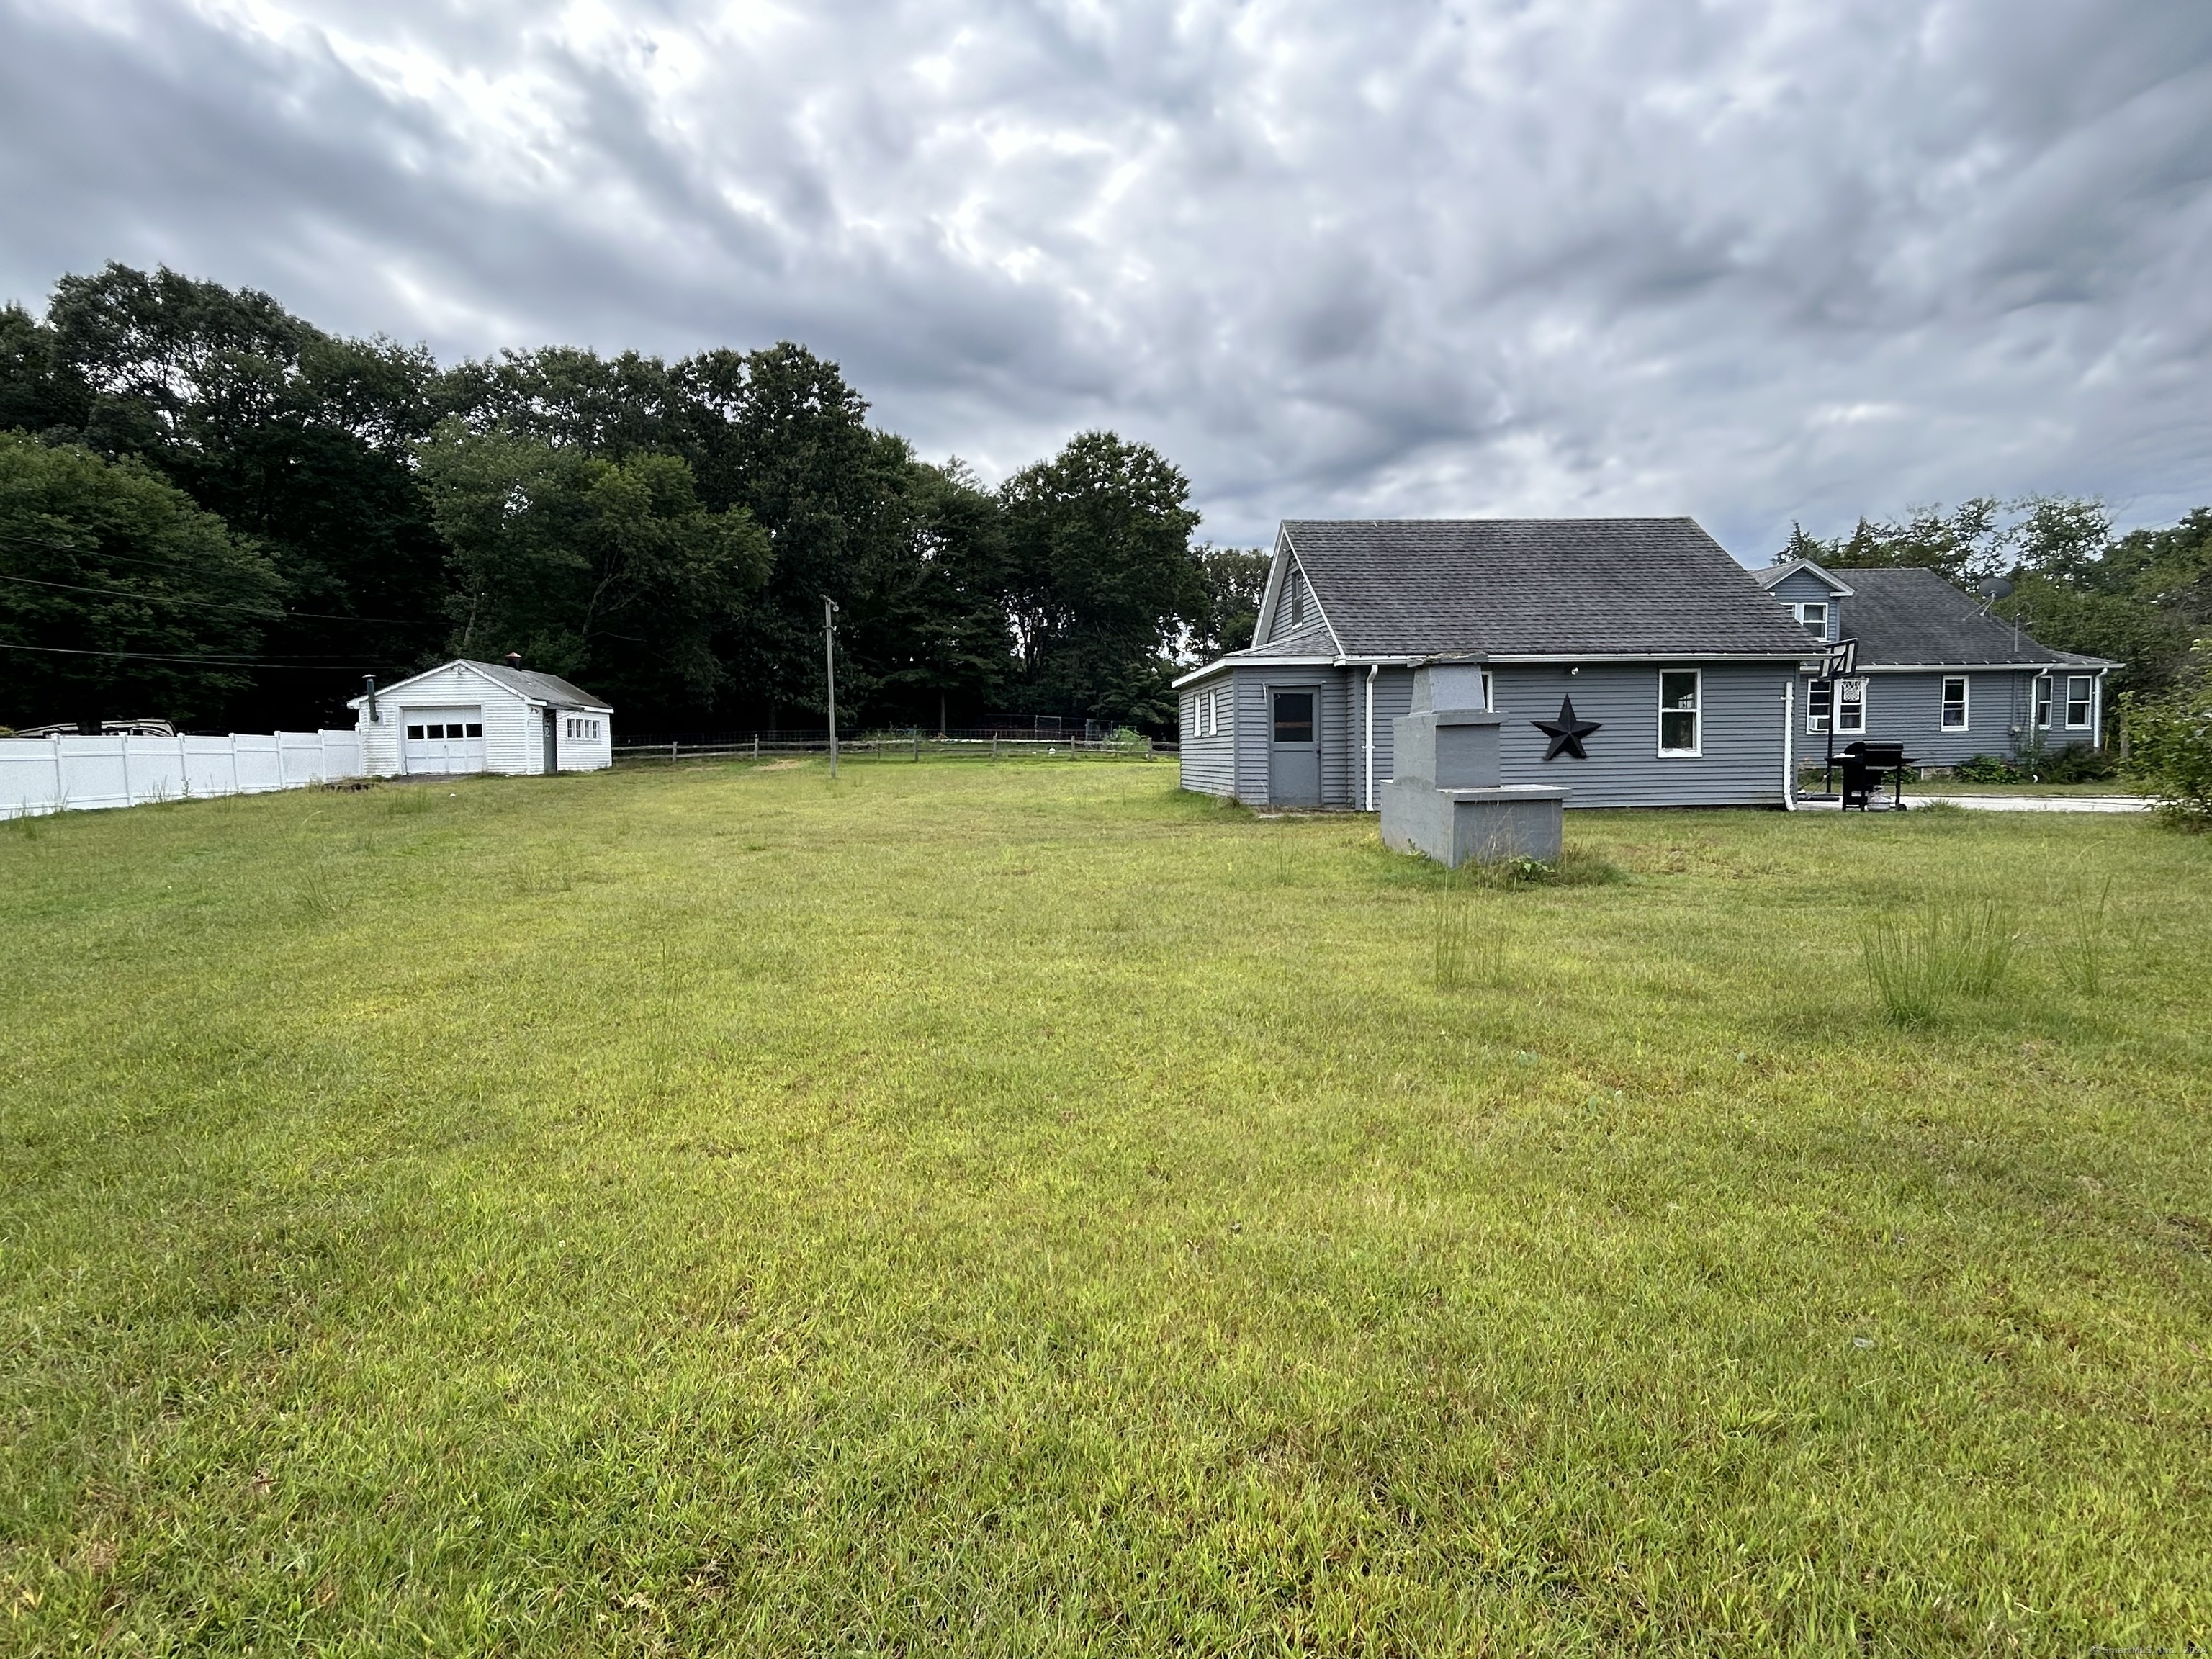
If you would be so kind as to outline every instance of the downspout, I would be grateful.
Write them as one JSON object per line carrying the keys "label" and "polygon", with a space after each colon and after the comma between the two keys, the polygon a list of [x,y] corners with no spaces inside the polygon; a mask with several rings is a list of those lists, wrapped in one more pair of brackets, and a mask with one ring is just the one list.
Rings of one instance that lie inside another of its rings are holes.
{"label": "downspout", "polygon": [[1374,766],[1375,757],[1374,719],[1376,680],[1380,663],[1372,663],[1370,666],[1366,686],[1365,728],[1365,781],[1366,811],[1376,811]]}
{"label": "downspout", "polygon": [[1796,775],[1794,763],[1794,703],[1795,674],[1785,679],[1784,689],[1784,723],[1783,757],[1783,804],[1786,811],[1797,811],[1796,800]]}

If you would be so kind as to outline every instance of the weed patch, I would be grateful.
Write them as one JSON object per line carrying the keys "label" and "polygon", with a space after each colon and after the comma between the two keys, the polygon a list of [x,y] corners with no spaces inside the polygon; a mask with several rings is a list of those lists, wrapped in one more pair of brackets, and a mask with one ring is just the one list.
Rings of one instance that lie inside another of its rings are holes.
{"label": "weed patch", "polygon": [[1869,922],[1862,940],[1863,964],[1887,1018],[1901,1026],[1936,1024],[1957,1012],[1961,1004],[1990,999],[2003,987],[2020,939],[2011,908],[1993,898],[1940,899],[1916,911],[1881,915]]}

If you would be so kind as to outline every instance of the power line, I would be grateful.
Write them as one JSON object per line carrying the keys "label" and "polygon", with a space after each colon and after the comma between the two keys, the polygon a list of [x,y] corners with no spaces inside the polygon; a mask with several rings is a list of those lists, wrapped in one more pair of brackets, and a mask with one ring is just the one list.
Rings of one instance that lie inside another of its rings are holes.
{"label": "power line", "polygon": [[[1,580],[80,592],[219,609],[244,610],[234,602],[189,599],[170,596],[81,586],[20,576],[0,576]],[[123,562],[173,571],[177,567],[170,562],[146,559],[40,539],[0,533],[0,540],[96,558],[104,562]],[[422,625],[424,617],[406,619],[338,613],[316,613],[290,609],[275,612],[249,611],[246,613],[265,620],[309,619],[377,623],[411,627]]]}
{"label": "power line", "polygon": [[0,574],[0,581],[37,586],[46,588],[143,600],[200,608],[239,611],[252,618],[266,621],[283,620],[290,612],[249,611],[236,602],[199,600],[173,595],[89,586],[21,576]]}
{"label": "power line", "polygon": [[389,665],[349,663],[312,658],[265,658],[161,653],[83,648],[44,647],[0,641],[0,649],[54,654],[94,655],[126,659],[215,665],[284,668],[302,672],[387,672]]}

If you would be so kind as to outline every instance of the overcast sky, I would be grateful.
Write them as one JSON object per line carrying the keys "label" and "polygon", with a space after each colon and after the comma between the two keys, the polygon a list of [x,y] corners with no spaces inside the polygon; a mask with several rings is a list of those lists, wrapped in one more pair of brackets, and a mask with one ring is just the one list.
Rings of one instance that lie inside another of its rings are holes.
{"label": "overcast sky", "polygon": [[38,307],[56,276],[114,259],[264,289],[327,329],[425,341],[444,358],[554,341],[670,354],[793,337],[841,362],[884,424],[995,478],[1094,424],[1156,443],[1188,471],[1213,539],[1263,541],[1279,517],[1692,513],[1747,561],[1769,554],[1795,517],[1817,531],[1977,492],[2101,493],[2124,524],[2165,521],[2212,497],[2212,4],[2206,0],[1885,0],[1258,3],[601,0],[0,0],[0,294]]}

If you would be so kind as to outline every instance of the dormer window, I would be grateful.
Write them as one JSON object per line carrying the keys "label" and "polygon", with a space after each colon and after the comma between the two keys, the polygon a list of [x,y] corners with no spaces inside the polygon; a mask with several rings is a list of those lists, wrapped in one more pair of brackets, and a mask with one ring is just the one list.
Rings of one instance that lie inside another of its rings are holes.
{"label": "dormer window", "polygon": [[1795,606],[1798,620],[1808,631],[1825,642],[1828,640],[1829,605],[1826,601],[1799,603]]}

